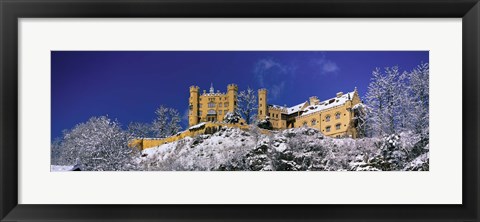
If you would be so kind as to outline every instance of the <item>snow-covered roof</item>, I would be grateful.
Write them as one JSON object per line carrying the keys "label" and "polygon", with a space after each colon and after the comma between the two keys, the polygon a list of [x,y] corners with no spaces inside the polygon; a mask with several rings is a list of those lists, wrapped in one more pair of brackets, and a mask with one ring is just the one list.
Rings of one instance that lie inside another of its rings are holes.
{"label": "snow-covered roof", "polygon": [[313,113],[331,108],[342,105],[347,101],[352,99],[354,94],[354,92],[349,92],[337,98],[337,97],[322,101],[317,105],[312,104],[304,109],[304,111],[301,116],[305,116]]}
{"label": "snow-covered roof", "polygon": [[287,108],[287,114],[291,114],[295,113],[302,110],[300,109],[306,105],[304,104],[308,104],[308,101],[306,101],[302,103],[291,107]]}
{"label": "snow-covered roof", "polygon": [[283,111],[286,111],[287,107],[286,106],[282,106],[273,104],[268,104],[268,106],[275,109],[279,109]]}
{"label": "snow-covered roof", "polygon": [[206,124],[205,122],[201,122],[201,123],[194,125],[190,127],[189,126],[189,130],[194,130],[200,128]]}

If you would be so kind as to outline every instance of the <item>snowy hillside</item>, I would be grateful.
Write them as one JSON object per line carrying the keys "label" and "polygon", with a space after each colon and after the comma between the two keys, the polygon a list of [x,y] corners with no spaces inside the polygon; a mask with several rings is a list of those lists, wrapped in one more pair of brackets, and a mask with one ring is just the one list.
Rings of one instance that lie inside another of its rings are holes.
{"label": "snowy hillside", "polygon": [[194,138],[188,137],[178,141],[142,151],[141,157],[137,160],[140,168],[146,170],[247,170],[262,171],[266,170],[287,171],[337,171],[352,170],[356,171],[373,170],[428,170],[428,141],[412,134],[393,135],[383,138],[375,138],[353,139],[348,138],[340,139],[325,137],[316,129],[306,128],[289,129],[281,131],[272,131],[268,134],[263,134],[256,128],[252,128],[248,131],[244,131],[234,128],[224,128],[211,135],[201,135]]}

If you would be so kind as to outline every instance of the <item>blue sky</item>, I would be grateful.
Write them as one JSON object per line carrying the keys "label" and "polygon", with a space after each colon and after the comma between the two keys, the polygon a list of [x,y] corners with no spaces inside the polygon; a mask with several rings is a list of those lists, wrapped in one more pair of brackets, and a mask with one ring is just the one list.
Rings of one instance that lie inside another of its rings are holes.
{"label": "blue sky", "polygon": [[[429,62],[429,51],[52,51],[51,56],[52,73],[51,77],[52,89],[52,139],[61,136],[64,129],[70,129],[93,116],[106,115],[121,122],[124,127],[130,122],[150,122],[155,118],[154,111],[160,105],[176,108],[185,117],[188,108],[189,86],[198,85],[201,91],[208,90],[212,82],[216,90],[225,91],[229,83],[236,83],[241,91],[249,87],[256,89],[265,88],[269,89],[268,103],[291,106],[307,100],[309,96],[316,95],[322,100],[332,97],[339,91],[348,92],[357,87],[361,97],[365,95],[371,76],[371,71],[377,67],[383,68],[398,65],[403,70],[410,70],[422,62]],[[181,122],[184,126],[189,123],[186,118]]]}

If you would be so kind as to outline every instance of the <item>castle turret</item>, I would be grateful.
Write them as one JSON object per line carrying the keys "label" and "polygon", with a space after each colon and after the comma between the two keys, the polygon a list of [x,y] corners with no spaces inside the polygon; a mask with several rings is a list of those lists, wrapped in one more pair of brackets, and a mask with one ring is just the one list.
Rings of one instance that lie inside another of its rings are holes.
{"label": "castle turret", "polygon": [[237,107],[237,100],[238,86],[235,84],[229,84],[227,87],[228,108],[229,113],[230,112],[233,112]]}
{"label": "castle turret", "polygon": [[258,92],[258,119],[261,120],[265,119],[268,114],[267,103],[267,90],[265,89],[259,89]]}
{"label": "castle turret", "polygon": [[199,115],[198,117],[199,109],[199,87],[197,86],[191,86],[190,89],[189,108],[189,126],[191,126],[195,125],[199,123]]}

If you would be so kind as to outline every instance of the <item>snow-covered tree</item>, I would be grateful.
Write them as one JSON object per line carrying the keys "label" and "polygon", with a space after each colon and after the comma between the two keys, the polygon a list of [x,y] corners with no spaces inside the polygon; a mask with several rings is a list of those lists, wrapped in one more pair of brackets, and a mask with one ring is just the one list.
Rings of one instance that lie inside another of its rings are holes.
{"label": "snow-covered tree", "polygon": [[247,90],[241,91],[238,96],[238,109],[241,114],[245,120],[247,124],[250,124],[253,120],[253,116],[254,118],[257,108],[257,99],[256,92],[249,87],[248,86]]}
{"label": "snow-covered tree", "polygon": [[139,138],[139,137],[143,138],[147,137],[147,138],[151,137],[155,137],[155,133],[151,124],[138,122],[131,122],[128,126],[128,133],[133,137]]}
{"label": "snow-covered tree", "polygon": [[396,66],[385,68],[383,72],[378,68],[372,72],[372,78],[366,96],[366,104],[369,109],[367,121],[369,132],[373,135],[390,135],[409,128],[408,124],[411,102],[411,100],[407,83],[408,73],[400,73],[399,68]]}
{"label": "snow-covered tree", "polygon": [[78,164],[78,160],[82,165],[82,169],[89,170],[109,171],[128,170],[135,169],[134,157],[137,151],[128,147],[127,144],[130,138],[126,132],[122,130],[119,123],[104,116],[99,117],[92,117],[87,122],[78,124],[71,131],[65,131],[60,147],[61,159],[61,164],[66,165],[71,165]]}
{"label": "snow-covered tree", "polygon": [[404,72],[400,74],[398,67],[385,68],[384,72],[377,68],[372,73],[372,79],[366,95],[366,104],[369,109],[367,116],[367,120],[368,130],[371,135],[377,136],[381,136],[410,131],[417,133],[428,134],[429,104],[429,89],[428,85],[429,79],[429,72],[428,63],[423,63],[410,72]]}
{"label": "snow-covered tree", "polygon": [[361,138],[366,136],[367,130],[366,120],[367,116],[368,108],[362,103],[357,103],[352,109],[354,116],[353,121],[353,125],[355,128],[357,132],[358,137]]}
{"label": "snow-covered tree", "polygon": [[377,67],[372,73],[372,77],[368,89],[366,96],[366,105],[372,110],[370,111],[367,119],[369,132],[372,135],[376,135],[384,133],[386,131],[390,132],[391,126],[393,123],[393,115],[391,120],[387,109],[387,95],[390,99],[392,97],[390,92],[388,92],[387,88],[390,82],[386,75]]}
{"label": "snow-covered tree", "polygon": [[178,111],[175,109],[167,107],[165,107],[162,105],[155,111],[156,117],[152,125],[156,137],[164,138],[175,134],[181,130],[180,121],[181,123],[181,118]]}
{"label": "snow-covered tree", "polygon": [[428,134],[429,130],[429,63],[421,63],[411,72],[409,78],[411,79],[409,80],[412,98],[412,108],[411,117],[413,128],[415,133]]}
{"label": "snow-covered tree", "polygon": [[54,165],[61,165],[62,158],[61,147],[61,138],[56,138],[51,144],[51,164]]}

